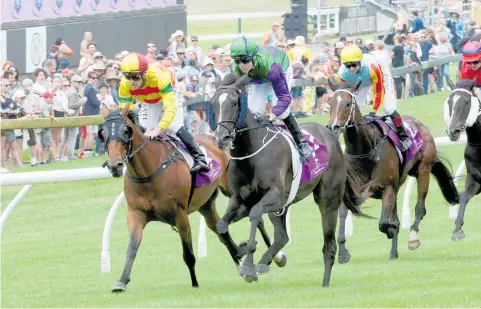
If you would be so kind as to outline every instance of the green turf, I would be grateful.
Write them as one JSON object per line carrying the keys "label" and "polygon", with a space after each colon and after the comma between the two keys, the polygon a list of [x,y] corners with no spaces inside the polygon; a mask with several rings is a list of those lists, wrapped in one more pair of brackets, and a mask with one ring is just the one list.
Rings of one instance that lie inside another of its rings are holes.
{"label": "green turf", "polygon": [[[100,271],[100,255],[103,226],[110,207],[123,186],[119,179],[34,186],[27,196],[14,211],[5,226],[2,237],[1,307],[479,307],[481,300],[479,285],[481,280],[479,217],[481,213],[479,197],[473,198],[468,206],[464,228],[467,236],[466,242],[450,243],[454,222],[448,218],[448,208],[433,177],[427,199],[427,214],[420,226],[421,247],[413,253],[407,249],[408,230],[401,230],[399,244],[399,260],[388,261],[391,242],[379,232],[377,220],[354,219],[354,237],[349,237],[347,244],[353,259],[346,265],[335,264],[329,289],[321,289],[323,266],[321,261],[322,231],[319,213],[310,196],[292,207],[292,243],[286,248],[288,263],[284,270],[273,266],[270,273],[261,277],[257,283],[247,284],[237,274],[229,255],[214,235],[208,231],[208,257],[197,260],[197,273],[201,289],[192,290],[187,269],[183,262],[179,237],[166,224],[154,223],[148,225],[136,260],[127,293],[120,295],[110,294],[110,288],[121,275],[128,239],[124,204],[120,209],[113,226],[111,243],[112,273],[103,275]],[[444,136],[442,105],[447,92],[398,102],[400,113],[416,116],[429,126],[435,137]],[[55,163],[37,169],[58,169],[100,166],[105,156],[66,163]],[[230,226],[234,239],[239,242],[248,238],[248,219]],[[456,167],[462,159],[463,146],[450,146],[440,148]],[[2,211],[21,187],[2,187]],[[373,216],[380,217],[379,201],[369,200],[365,205],[365,211]],[[190,218],[192,226],[195,252],[197,248],[199,215],[194,213]],[[227,199],[222,197],[217,200],[220,213],[224,212]],[[255,257],[257,262],[266,247],[259,244]],[[309,118],[325,124],[326,116]],[[412,223],[416,197],[411,198]],[[33,171],[30,167],[22,171]],[[398,200],[401,208],[402,196]]]}

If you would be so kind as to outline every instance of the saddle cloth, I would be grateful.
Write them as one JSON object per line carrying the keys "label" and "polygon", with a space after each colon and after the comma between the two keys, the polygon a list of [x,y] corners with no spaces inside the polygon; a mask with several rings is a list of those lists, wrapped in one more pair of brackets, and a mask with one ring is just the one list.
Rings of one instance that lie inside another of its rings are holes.
{"label": "saddle cloth", "polygon": [[313,151],[307,162],[301,166],[300,155],[296,145],[289,131],[285,125],[275,125],[280,130],[282,135],[287,141],[291,149],[293,169],[293,173],[294,177],[288,199],[286,205],[289,205],[294,200],[300,185],[310,181],[318,176],[328,168],[328,152],[326,146],[322,144],[313,136],[308,132],[304,130],[301,130],[309,146]]}
{"label": "saddle cloth", "polygon": [[402,154],[402,144],[399,137],[397,133],[397,130],[390,117],[376,117],[375,122],[379,127],[382,131],[384,136],[388,135],[388,138],[395,147],[399,157],[400,163],[405,165],[409,163],[420,150],[424,148],[425,143],[417,129],[413,127],[406,122],[403,122],[406,132],[412,143],[410,147],[406,153],[404,158]]}
{"label": "saddle cloth", "polygon": [[[221,166],[210,154],[203,146],[199,145],[199,147],[203,153],[206,159],[207,163],[209,167],[209,171],[205,172],[201,172],[197,173],[195,186],[196,188],[213,183],[221,174]],[[183,142],[176,137],[163,133],[159,133],[158,137],[170,142],[173,146],[177,148],[184,158],[190,169],[194,165],[194,160],[192,156],[187,149]]]}

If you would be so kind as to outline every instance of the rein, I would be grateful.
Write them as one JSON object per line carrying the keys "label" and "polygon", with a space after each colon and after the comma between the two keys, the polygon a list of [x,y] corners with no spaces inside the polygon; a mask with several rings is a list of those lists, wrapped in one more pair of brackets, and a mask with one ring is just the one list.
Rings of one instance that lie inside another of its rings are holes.
{"label": "rein", "polygon": [[[219,125],[225,128],[228,132],[228,133],[233,142],[237,134],[239,134],[254,130],[265,128],[267,131],[266,137],[264,137],[264,141],[270,131],[275,134],[266,142],[268,143],[263,142],[263,144],[258,150],[251,154],[246,156],[240,157],[230,157],[230,159],[235,160],[244,160],[252,157],[258,154],[274,140],[281,131],[279,130],[273,130],[268,127],[273,124],[273,121],[269,121],[265,123],[254,126],[240,128],[241,125],[244,125],[245,119],[239,121],[242,113],[241,109],[244,108],[248,109],[247,105],[244,107],[241,106],[242,103],[240,97],[241,91],[232,85],[222,86],[216,89],[228,89],[235,90],[239,96],[239,112],[236,120],[225,120],[217,122],[215,126],[214,131]],[[229,127],[225,123],[233,124],[234,129],[231,131]],[[248,113],[245,110],[244,113]],[[243,116],[246,117],[247,115]]]}
{"label": "rein", "polygon": [[[365,125],[372,126],[374,124],[366,122],[362,122],[351,124],[348,123],[354,118],[354,114],[356,103],[357,105],[354,94],[350,91],[346,89],[337,89],[334,93],[340,92],[344,92],[350,95],[352,100],[351,107],[348,118],[345,123],[343,127],[340,128],[341,132],[345,131],[349,128]],[[382,139],[375,143],[374,148],[369,152],[365,154],[349,154],[346,149],[345,153],[346,157],[354,159],[364,159],[372,157],[382,147],[386,141],[389,135],[384,135]]]}
{"label": "rein", "polygon": [[[177,149],[174,145],[174,150],[172,154],[168,146],[167,146],[165,141],[155,136],[152,140],[161,142],[161,144],[165,147],[168,157],[165,161],[163,161],[154,173],[146,177],[134,177],[129,174],[127,170],[126,176],[135,183],[139,183],[143,184],[146,183],[151,182],[166,170],[172,163],[176,161],[175,157],[181,153]],[[122,162],[123,163],[129,163],[134,156],[136,154],[146,146],[151,139],[147,137],[138,147],[133,150],[133,132],[132,135],[127,139],[120,135],[114,138],[110,138],[110,134],[105,142],[105,146],[108,147],[108,143],[112,140],[116,140],[121,142],[126,148],[126,155]],[[111,121],[114,119],[121,119],[124,121],[123,117],[118,116],[107,120],[104,122]],[[102,164],[102,168],[108,167],[108,159]],[[115,123],[113,123],[111,128],[115,128]],[[114,136],[118,132],[115,132]],[[122,128],[119,127],[118,130]]]}

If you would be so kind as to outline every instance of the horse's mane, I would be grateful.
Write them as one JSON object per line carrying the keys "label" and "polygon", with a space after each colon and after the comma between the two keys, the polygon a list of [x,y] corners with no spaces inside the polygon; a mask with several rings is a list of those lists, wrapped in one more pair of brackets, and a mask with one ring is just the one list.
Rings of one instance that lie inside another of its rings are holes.
{"label": "horse's mane", "polygon": [[[138,110],[129,110],[127,116],[128,119],[132,121],[139,130],[143,133],[145,133],[146,129],[142,126],[139,123],[139,119]],[[121,116],[121,111],[119,110],[111,110],[113,111],[109,111],[107,118],[107,119],[114,116]]]}

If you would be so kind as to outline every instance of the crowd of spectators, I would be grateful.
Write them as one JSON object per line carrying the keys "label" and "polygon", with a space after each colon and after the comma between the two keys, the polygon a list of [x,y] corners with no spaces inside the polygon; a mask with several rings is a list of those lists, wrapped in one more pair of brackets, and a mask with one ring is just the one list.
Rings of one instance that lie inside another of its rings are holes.
{"label": "crowd of spectators", "polygon": [[[68,60],[74,51],[63,38],[59,38],[50,47],[42,66],[34,71],[32,76],[21,80],[15,64],[9,61],[3,62],[0,95],[2,119],[55,118],[106,114],[109,110],[118,109],[119,100],[118,89],[121,78],[120,62],[130,51],[120,51],[111,58],[102,53],[100,46],[91,32],[85,32],[79,50],[81,57],[78,67],[74,68]],[[366,53],[374,54],[379,61],[388,61],[391,67],[418,66],[424,61],[455,54],[468,40],[481,40],[481,31],[474,22],[460,21],[458,11],[442,12],[447,18],[439,18],[431,28],[425,26],[417,11],[412,11],[414,22],[409,28],[405,12],[399,15],[399,19],[393,28],[395,46],[386,46],[382,40],[365,40],[341,35],[338,41],[332,44],[325,42],[314,51],[307,46],[305,37],[298,36],[292,40],[286,38],[279,23],[274,23],[261,44],[273,46],[286,52],[291,60],[295,79],[304,79],[312,81],[324,81],[328,78],[335,78],[340,66],[340,53],[346,45],[356,44]],[[150,63],[171,69],[178,82],[178,90],[186,103],[191,99],[200,96],[205,100],[195,104],[185,104],[184,110],[186,127],[194,134],[209,132],[206,114],[207,105],[215,90],[216,77],[222,78],[232,72],[234,62],[230,55],[230,46],[213,45],[209,50],[203,50],[199,45],[199,36],[193,35],[187,39],[182,30],[178,30],[171,35],[168,48],[159,51],[154,40],[146,42],[145,55]],[[102,155],[105,149],[96,135],[99,127],[95,125],[77,128],[64,128],[13,130],[3,130],[1,136],[2,146],[0,168],[7,172],[7,161],[11,161],[11,168],[22,167],[25,160],[33,167],[56,161],[62,162]],[[449,63],[436,68],[394,77],[397,98],[411,97],[445,90],[443,79],[449,74]],[[292,110],[297,117],[304,117],[329,111],[328,101],[331,94],[327,86],[323,84],[318,86],[296,87],[291,88]],[[145,116],[141,107],[140,116]],[[268,104],[266,114],[272,106]],[[369,99],[362,104],[369,104]]]}

